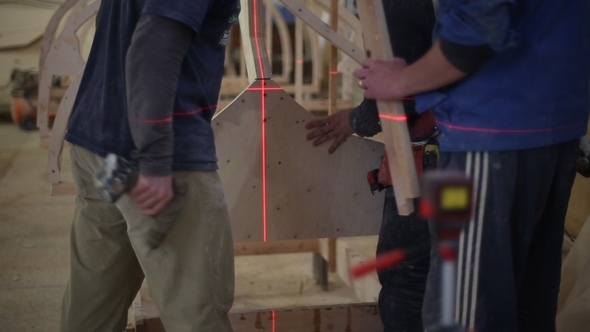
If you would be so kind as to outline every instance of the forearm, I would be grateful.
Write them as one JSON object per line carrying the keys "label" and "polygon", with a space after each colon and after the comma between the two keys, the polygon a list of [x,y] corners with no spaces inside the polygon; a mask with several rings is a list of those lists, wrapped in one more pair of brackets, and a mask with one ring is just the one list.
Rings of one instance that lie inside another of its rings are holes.
{"label": "forearm", "polygon": [[392,88],[397,99],[416,94],[441,88],[456,82],[466,77],[468,73],[462,71],[453,65],[442,52],[439,42],[436,42],[425,55],[414,63],[401,70],[399,76],[393,81]]}
{"label": "forearm", "polygon": [[136,148],[136,156],[139,162],[141,174],[156,176],[170,175],[172,171],[173,139],[172,117],[178,79],[183,59],[192,39],[193,33],[191,29],[181,23],[155,15],[142,15],[135,30],[133,40],[127,55],[126,64],[126,83],[128,106],[128,115],[130,127]]}
{"label": "forearm", "polygon": [[381,127],[376,101],[371,99],[364,99],[361,104],[352,109],[349,115],[349,124],[350,126],[356,134],[362,137],[371,137],[382,131]]}

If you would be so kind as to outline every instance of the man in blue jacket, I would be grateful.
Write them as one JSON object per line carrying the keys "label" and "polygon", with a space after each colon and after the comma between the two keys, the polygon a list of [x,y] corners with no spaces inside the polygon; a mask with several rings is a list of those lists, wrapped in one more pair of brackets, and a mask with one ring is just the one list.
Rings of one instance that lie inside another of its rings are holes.
{"label": "man in blue jacket", "polygon": [[[124,331],[127,321],[127,311],[145,278],[167,331],[232,331],[227,314],[233,302],[234,277],[233,246],[227,209],[219,177],[212,129],[210,123],[218,98],[223,70],[224,52],[230,26],[237,20],[239,5],[237,0],[174,1],[159,0],[103,0],[96,18],[96,33],[69,123],[66,139],[71,143],[72,171],[78,192],[71,236],[71,277],[64,296],[61,325],[61,331]],[[102,201],[93,181],[108,152],[124,158],[137,160],[139,175],[134,188],[114,204]],[[157,250],[149,246],[147,237],[160,214],[175,215],[172,228]],[[184,199],[191,204],[168,204],[174,199],[173,178],[188,185]]]}
{"label": "man in blue jacket", "polygon": [[[367,60],[354,74],[365,88],[365,97],[392,101],[416,93],[418,111],[433,108],[440,129],[441,169],[461,169],[474,180],[475,209],[473,218],[464,228],[460,242],[458,263],[456,319],[467,328],[475,328],[478,332],[497,331],[529,331],[533,332],[555,331],[556,306],[560,280],[561,250],[565,215],[576,168],[579,138],[586,134],[589,108],[590,44],[590,2],[579,0],[552,1],[548,0],[505,0],[451,1],[439,0],[433,47],[420,59],[409,66],[401,59],[390,61]],[[426,302],[435,300],[439,274],[437,269],[431,269]],[[432,312],[425,312],[427,321],[437,321],[437,316]],[[438,262],[435,256],[432,267]]]}

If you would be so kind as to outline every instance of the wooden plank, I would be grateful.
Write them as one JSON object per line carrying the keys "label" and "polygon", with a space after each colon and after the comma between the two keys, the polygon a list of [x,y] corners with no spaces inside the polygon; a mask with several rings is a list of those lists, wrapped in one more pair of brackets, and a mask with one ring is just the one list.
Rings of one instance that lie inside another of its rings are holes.
{"label": "wooden plank", "polygon": [[48,163],[47,167],[50,175],[50,181],[53,186],[60,184],[61,168],[61,158],[66,131],[68,122],[79,87],[82,77],[83,68],[73,81],[69,86],[59,106],[54,122],[49,148]]}
{"label": "wooden plank", "polygon": [[77,190],[74,183],[70,182],[59,182],[59,183],[51,185],[51,196],[68,196],[75,195],[77,194]]}
{"label": "wooden plank", "polygon": [[242,45],[246,62],[246,66],[250,83],[257,79],[263,79],[270,78],[272,73],[267,53],[263,36],[264,28],[264,22],[260,16],[262,9],[263,0],[240,0],[242,9],[239,16],[240,30],[242,37]]}
{"label": "wooden plank", "polygon": [[37,124],[39,130],[39,134],[41,139],[45,138],[49,136],[49,111],[50,93],[52,86],[53,77],[56,75],[77,76],[86,63],[81,55],[79,39],[75,32],[84,24],[95,16],[100,5],[101,0],[97,0],[84,7],[69,16],[59,37],[53,42],[40,71],[41,75],[39,80],[38,97]]}
{"label": "wooden plank", "polygon": [[55,38],[55,34],[57,30],[59,24],[68,11],[82,0],[65,0],[56,10],[52,16],[46,27],[41,43],[40,48],[39,66],[40,76],[48,53]]}
{"label": "wooden plank", "polygon": [[294,93],[295,101],[301,104],[303,97],[303,67],[304,63],[303,44],[303,24],[300,18],[295,18],[295,25],[294,29],[295,37],[295,62],[294,85]]}
{"label": "wooden plank", "polygon": [[[389,166],[398,209],[400,215],[408,215],[414,211],[413,199],[420,196],[420,192],[413,157],[404,109],[401,102],[391,102],[377,101]],[[382,0],[367,0],[357,2],[358,11],[363,28],[363,33],[365,44],[365,48],[368,57],[377,59],[388,60],[393,59],[393,53],[390,46],[388,32],[383,9]]]}
{"label": "wooden plank", "polygon": [[308,25],[320,35],[335,45],[343,52],[360,63],[364,60],[364,52],[358,46],[351,42],[346,38],[339,34],[333,29],[325,23],[309,10],[305,6],[301,1],[295,0],[280,0],[291,12]]}
{"label": "wooden plank", "polygon": [[[234,332],[272,332],[276,331],[287,332],[324,332],[338,331],[351,332],[382,331],[383,327],[379,317],[377,306],[374,302],[360,304],[324,306],[275,310],[271,309],[249,312],[230,312],[229,316]],[[159,318],[144,319],[143,332],[166,332]]]}
{"label": "wooden plank", "polygon": [[229,317],[235,332],[268,331],[313,332],[332,331],[348,331],[352,332],[361,331],[379,331],[383,329],[378,313],[376,304],[373,303],[369,304],[362,304],[327,306],[287,309],[256,311],[258,312],[232,313]]}
{"label": "wooden plank", "polygon": [[291,253],[312,252],[318,252],[319,248],[318,240],[314,239],[310,239],[308,240],[288,240],[278,241],[256,242],[248,242],[234,243],[234,253],[236,256],[245,255],[254,255],[277,254]]}
{"label": "wooden plank", "polygon": [[[329,52],[328,87],[328,97],[329,101],[328,114],[332,114],[338,111],[337,107],[338,93],[338,79],[339,79],[337,67],[338,65],[338,49],[335,45],[331,44],[329,48]],[[331,0],[330,15],[330,26],[334,31],[338,31],[338,0]]]}

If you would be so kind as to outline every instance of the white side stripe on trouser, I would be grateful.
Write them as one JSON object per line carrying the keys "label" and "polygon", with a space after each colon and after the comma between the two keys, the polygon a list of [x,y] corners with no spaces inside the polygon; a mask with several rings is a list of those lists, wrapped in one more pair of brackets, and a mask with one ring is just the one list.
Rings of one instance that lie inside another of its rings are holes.
{"label": "white side stripe on trouser", "polygon": [[474,328],[477,302],[477,297],[480,255],[482,234],[485,208],[485,204],[488,176],[489,156],[489,152],[468,152],[466,158],[466,162],[465,171],[467,176],[473,180],[473,197],[472,202],[474,209],[474,213],[469,223],[469,229],[467,233],[462,232],[459,241],[459,248],[457,258],[458,261],[456,303],[456,320],[465,327]]}

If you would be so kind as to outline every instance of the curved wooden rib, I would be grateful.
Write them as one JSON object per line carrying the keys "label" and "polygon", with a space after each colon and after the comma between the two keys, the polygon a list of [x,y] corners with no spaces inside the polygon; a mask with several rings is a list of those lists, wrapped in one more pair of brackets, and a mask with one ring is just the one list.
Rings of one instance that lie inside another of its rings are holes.
{"label": "curved wooden rib", "polygon": [[57,75],[72,76],[78,74],[85,64],[80,51],[80,44],[76,32],[82,25],[95,16],[100,4],[100,0],[95,1],[68,17],[63,29],[58,38],[53,42],[45,60],[41,72],[42,74],[39,81],[38,100],[37,123],[42,141],[47,139],[49,135],[49,105],[53,76]]}
{"label": "curved wooden rib", "polygon": [[52,185],[52,193],[56,192],[55,187],[60,184],[61,164],[61,158],[65,134],[68,120],[70,116],[79,86],[81,81],[83,68],[68,88],[59,106],[56,116],[50,141],[47,167],[50,174],[50,182]]}
{"label": "curved wooden rib", "polygon": [[297,0],[280,0],[293,14],[297,16],[319,34],[336,46],[343,52],[360,63],[365,59],[363,50],[343,36],[336,32],[309,10],[301,3]]}
{"label": "curved wooden rib", "polygon": [[[362,28],[359,19],[349,10],[341,5],[338,8],[338,15],[339,19],[338,28],[339,33],[345,36],[359,48],[364,50],[364,43],[362,37]],[[356,86],[354,77],[352,73],[359,66],[358,62],[347,55],[343,54],[342,60],[338,63],[337,70],[341,75],[341,92],[340,90],[341,99],[345,101],[350,101],[353,91]],[[316,0],[316,3],[321,6],[324,10],[328,10],[330,5],[329,0]]]}
{"label": "curved wooden rib", "polygon": [[284,18],[282,14],[277,9],[275,4],[271,0],[267,0],[265,5],[269,10],[265,11],[270,15],[270,19],[266,19],[267,34],[266,43],[268,55],[272,55],[272,29],[273,23],[277,27],[281,48],[282,66],[281,75],[274,77],[274,80],[279,83],[286,83],[289,81],[293,68],[293,56],[291,42],[291,37]]}
{"label": "curved wooden rib", "polygon": [[40,46],[39,71],[39,75],[40,75],[45,62],[46,58],[51,46],[55,39],[55,35],[59,24],[67,12],[76,4],[81,1],[86,1],[84,0],[66,0],[62,5],[58,7],[52,16],[45,30]]}
{"label": "curved wooden rib", "polygon": [[265,42],[263,37],[264,27],[264,22],[259,15],[262,11],[263,0],[241,0],[241,9],[239,20],[241,29],[240,30],[242,38],[242,45],[246,61],[246,65],[249,81],[252,82],[258,79],[266,79],[271,78],[272,74]]}

